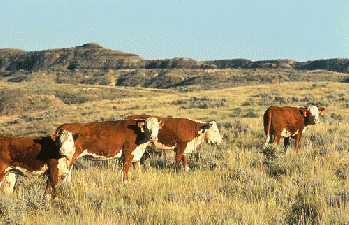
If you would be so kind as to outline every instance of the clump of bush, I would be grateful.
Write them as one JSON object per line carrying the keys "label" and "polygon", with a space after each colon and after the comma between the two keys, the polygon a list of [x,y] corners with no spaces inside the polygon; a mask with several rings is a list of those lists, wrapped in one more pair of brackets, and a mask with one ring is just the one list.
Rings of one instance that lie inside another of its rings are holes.
{"label": "clump of bush", "polygon": [[236,120],[231,122],[227,122],[220,124],[221,131],[223,127],[224,129],[222,133],[224,134],[223,132],[228,132],[226,133],[232,134],[235,136],[233,137],[238,137],[242,135],[246,135],[247,133],[251,132],[251,127],[247,124],[242,123],[240,120]]}
{"label": "clump of bush", "polygon": [[249,109],[245,115],[242,117],[249,118],[258,118],[259,117],[258,113],[255,112],[254,109]]}
{"label": "clump of bush", "polygon": [[217,108],[227,106],[228,104],[226,99],[212,99],[208,97],[199,98],[195,97],[193,97],[189,99],[179,100],[173,102],[171,103],[177,105],[181,105],[180,108],[183,109],[191,109],[195,108],[202,109]]}
{"label": "clump of bush", "polygon": [[280,157],[280,156],[285,154],[285,152],[284,148],[273,143],[274,144],[269,144],[263,147],[262,150],[263,155],[266,156],[267,159],[270,160]]}
{"label": "clump of bush", "polygon": [[344,116],[340,114],[332,113],[330,117],[335,120],[341,121],[345,120],[345,117]]}
{"label": "clump of bush", "polygon": [[319,216],[320,216],[319,207],[312,201],[307,198],[309,198],[306,194],[302,194],[300,193],[296,196],[296,200],[291,206],[286,218],[287,223],[290,224],[318,224],[320,219]]}
{"label": "clump of bush", "polygon": [[90,100],[86,97],[78,94],[74,94],[66,92],[56,93],[56,97],[60,98],[64,103],[65,104],[82,104]]}
{"label": "clump of bush", "polygon": [[276,93],[259,93],[258,96],[259,98],[260,96],[261,100],[258,104],[258,105],[263,106],[277,105],[280,106],[289,105],[296,102],[299,102],[300,100],[299,96],[295,95],[291,97],[273,96],[274,95],[279,95]]}

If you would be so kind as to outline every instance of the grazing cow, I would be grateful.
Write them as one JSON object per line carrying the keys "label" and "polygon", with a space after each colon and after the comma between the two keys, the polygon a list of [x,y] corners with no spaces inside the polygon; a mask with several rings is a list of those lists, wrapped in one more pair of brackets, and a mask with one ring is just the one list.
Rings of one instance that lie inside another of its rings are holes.
{"label": "grazing cow", "polygon": [[18,137],[0,136],[0,188],[1,192],[11,194],[16,181],[16,173],[25,175],[32,174],[43,174],[44,172],[48,172],[48,177],[47,186],[45,192],[46,196],[50,198],[49,191],[52,186],[52,197],[56,198],[57,194],[56,190],[59,176],[66,176],[69,171],[67,169],[66,159],[61,157],[55,143],[55,136],[49,137]]}
{"label": "grazing cow", "polygon": [[[148,118],[145,120],[124,120],[100,122],[63,124],[56,129],[56,134],[61,136],[59,145],[60,153],[66,157],[70,163],[69,166],[69,171],[70,171],[75,160],[84,156],[91,156],[100,160],[123,157],[123,173],[122,180],[127,181],[128,177],[127,175],[131,162],[139,161],[143,154],[149,141],[156,141],[159,130],[162,126],[162,122],[155,118]],[[70,180],[70,172],[66,179],[66,180]]]}
{"label": "grazing cow", "polygon": [[315,106],[310,106],[306,109],[307,108],[293,107],[282,107],[270,106],[265,112],[263,117],[264,129],[266,136],[266,140],[265,145],[273,142],[278,145],[281,137],[284,137],[284,145],[285,151],[289,144],[289,138],[291,137],[295,139],[295,151],[298,155],[298,149],[300,140],[303,132],[308,125],[313,125],[319,122],[319,115],[323,115],[325,108],[321,108],[319,109]]}
{"label": "grazing cow", "polygon": [[[188,161],[188,155],[192,153],[196,148],[200,144],[204,141],[211,143],[221,144],[223,141],[221,137],[216,122],[199,122],[184,118],[165,118],[155,117],[164,122],[164,126],[159,132],[158,137],[158,141],[154,143],[156,147],[164,149],[173,149],[176,154],[175,160],[176,160],[175,168],[177,171],[181,160],[183,160],[184,164],[185,170],[189,170]],[[147,115],[134,115],[127,118],[128,119],[144,119],[150,117],[154,117]]]}

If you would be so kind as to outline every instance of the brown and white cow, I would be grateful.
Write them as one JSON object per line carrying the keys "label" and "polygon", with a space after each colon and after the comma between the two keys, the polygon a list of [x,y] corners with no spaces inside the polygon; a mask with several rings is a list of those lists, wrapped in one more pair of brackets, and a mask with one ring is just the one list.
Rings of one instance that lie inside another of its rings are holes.
{"label": "brown and white cow", "polygon": [[[150,141],[156,141],[158,133],[161,128],[163,123],[156,118],[148,118],[145,120],[124,120],[86,123],[70,123],[59,126],[56,131],[56,134],[60,136],[60,142],[59,144],[60,154],[64,155],[70,162],[69,167],[69,171],[71,171],[74,161],[84,156],[90,156],[100,160],[123,157],[123,173],[122,180],[126,182],[128,178],[127,174],[132,162],[139,161],[145,151],[146,147]],[[70,180],[70,172],[69,174],[65,180]]]}
{"label": "brown and white cow", "polygon": [[0,136],[0,191],[3,193],[11,194],[16,181],[16,173],[25,175],[36,174],[43,174],[44,172],[48,172],[48,178],[45,194],[48,198],[50,189],[52,187],[52,197],[56,198],[57,194],[56,190],[59,176],[67,176],[69,171],[67,169],[66,158],[60,156],[59,152],[55,144],[55,137],[20,137]]}
{"label": "brown and white cow", "polygon": [[264,129],[266,135],[266,139],[265,146],[269,143],[274,143],[278,145],[281,137],[284,137],[284,145],[285,151],[289,144],[289,138],[291,137],[295,139],[295,151],[297,155],[298,153],[299,144],[302,134],[308,125],[314,125],[319,122],[319,115],[323,115],[325,110],[323,107],[319,109],[315,106],[310,106],[306,109],[307,108],[295,107],[291,107],[287,106],[283,107],[271,106],[265,112],[263,117]]}
{"label": "brown and white cow", "polygon": [[[167,149],[173,149],[176,153],[175,159],[176,161],[175,168],[177,171],[181,160],[183,160],[184,164],[185,170],[189,170],[188,161],[188,155],[195,151],[198,145],[205,141],[209,143],[221,144],[223,141],[220,135],[219,130],[215,122],[200,122],[184,118],[164,118],[156,117],[160,120],[164,122],[164,124],[158,135],[158,141],[154,143],[156,148]],[[134,115],[127,118],[128,119],[143,119],[151,117],[155,117],[150,115]]]}

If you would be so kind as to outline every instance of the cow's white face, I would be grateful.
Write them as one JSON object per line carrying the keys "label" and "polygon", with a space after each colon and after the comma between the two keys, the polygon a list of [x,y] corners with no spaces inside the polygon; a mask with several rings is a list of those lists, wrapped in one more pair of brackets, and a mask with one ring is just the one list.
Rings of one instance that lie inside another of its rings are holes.
{"label": "cow's white face", "polygon": [[222,138],[219,132],[219,130],[216,123],[214,122],[210,122],[207,128],[205,128],[205,140],[209,143],[222,144],[223,142]]}
{"label": "cow's white face", "polygon": [[56,137],[55,141],[57,148],[58,146],[59,152],[62,156],[66,156],[70,160],[73,156],[75,152],[75,147],[74,142],[78,137],[77,135],[73,135],[71,132],[64,130]]}
{"label": "cow's white face", "polygon": [[145,132],[146,140],[149,141],[157,141],[158,134],[160,129],[162,129],[163,123],[162,121],[158,121],[158,119],[153,117],[150,117],[146,119],[144,123],[139,123],[139,125],[141,129],[142,132]]}
{"label": "cow's white face", "polygon": [[323,107],[319,109],[315,106],[309,106],[307,110],[309,119],[309,124],[313,125],[319,122],[319,115],[323,115],[324,114],[324,110],[325,110]]}

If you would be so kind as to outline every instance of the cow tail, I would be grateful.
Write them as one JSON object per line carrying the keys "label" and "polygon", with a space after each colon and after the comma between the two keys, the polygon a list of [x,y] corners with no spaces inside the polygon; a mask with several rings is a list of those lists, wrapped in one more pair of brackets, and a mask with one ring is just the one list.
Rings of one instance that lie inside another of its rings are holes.
{"label": "cow tail", "polygon": [[267,110],[267,112],[264,116],[264,126],[266,129],[265,128],[266,137],[266,141],[265,145],[266,145],[270,142],[271,136],[270,132],[271,124],[272,112],[269,110]]}

